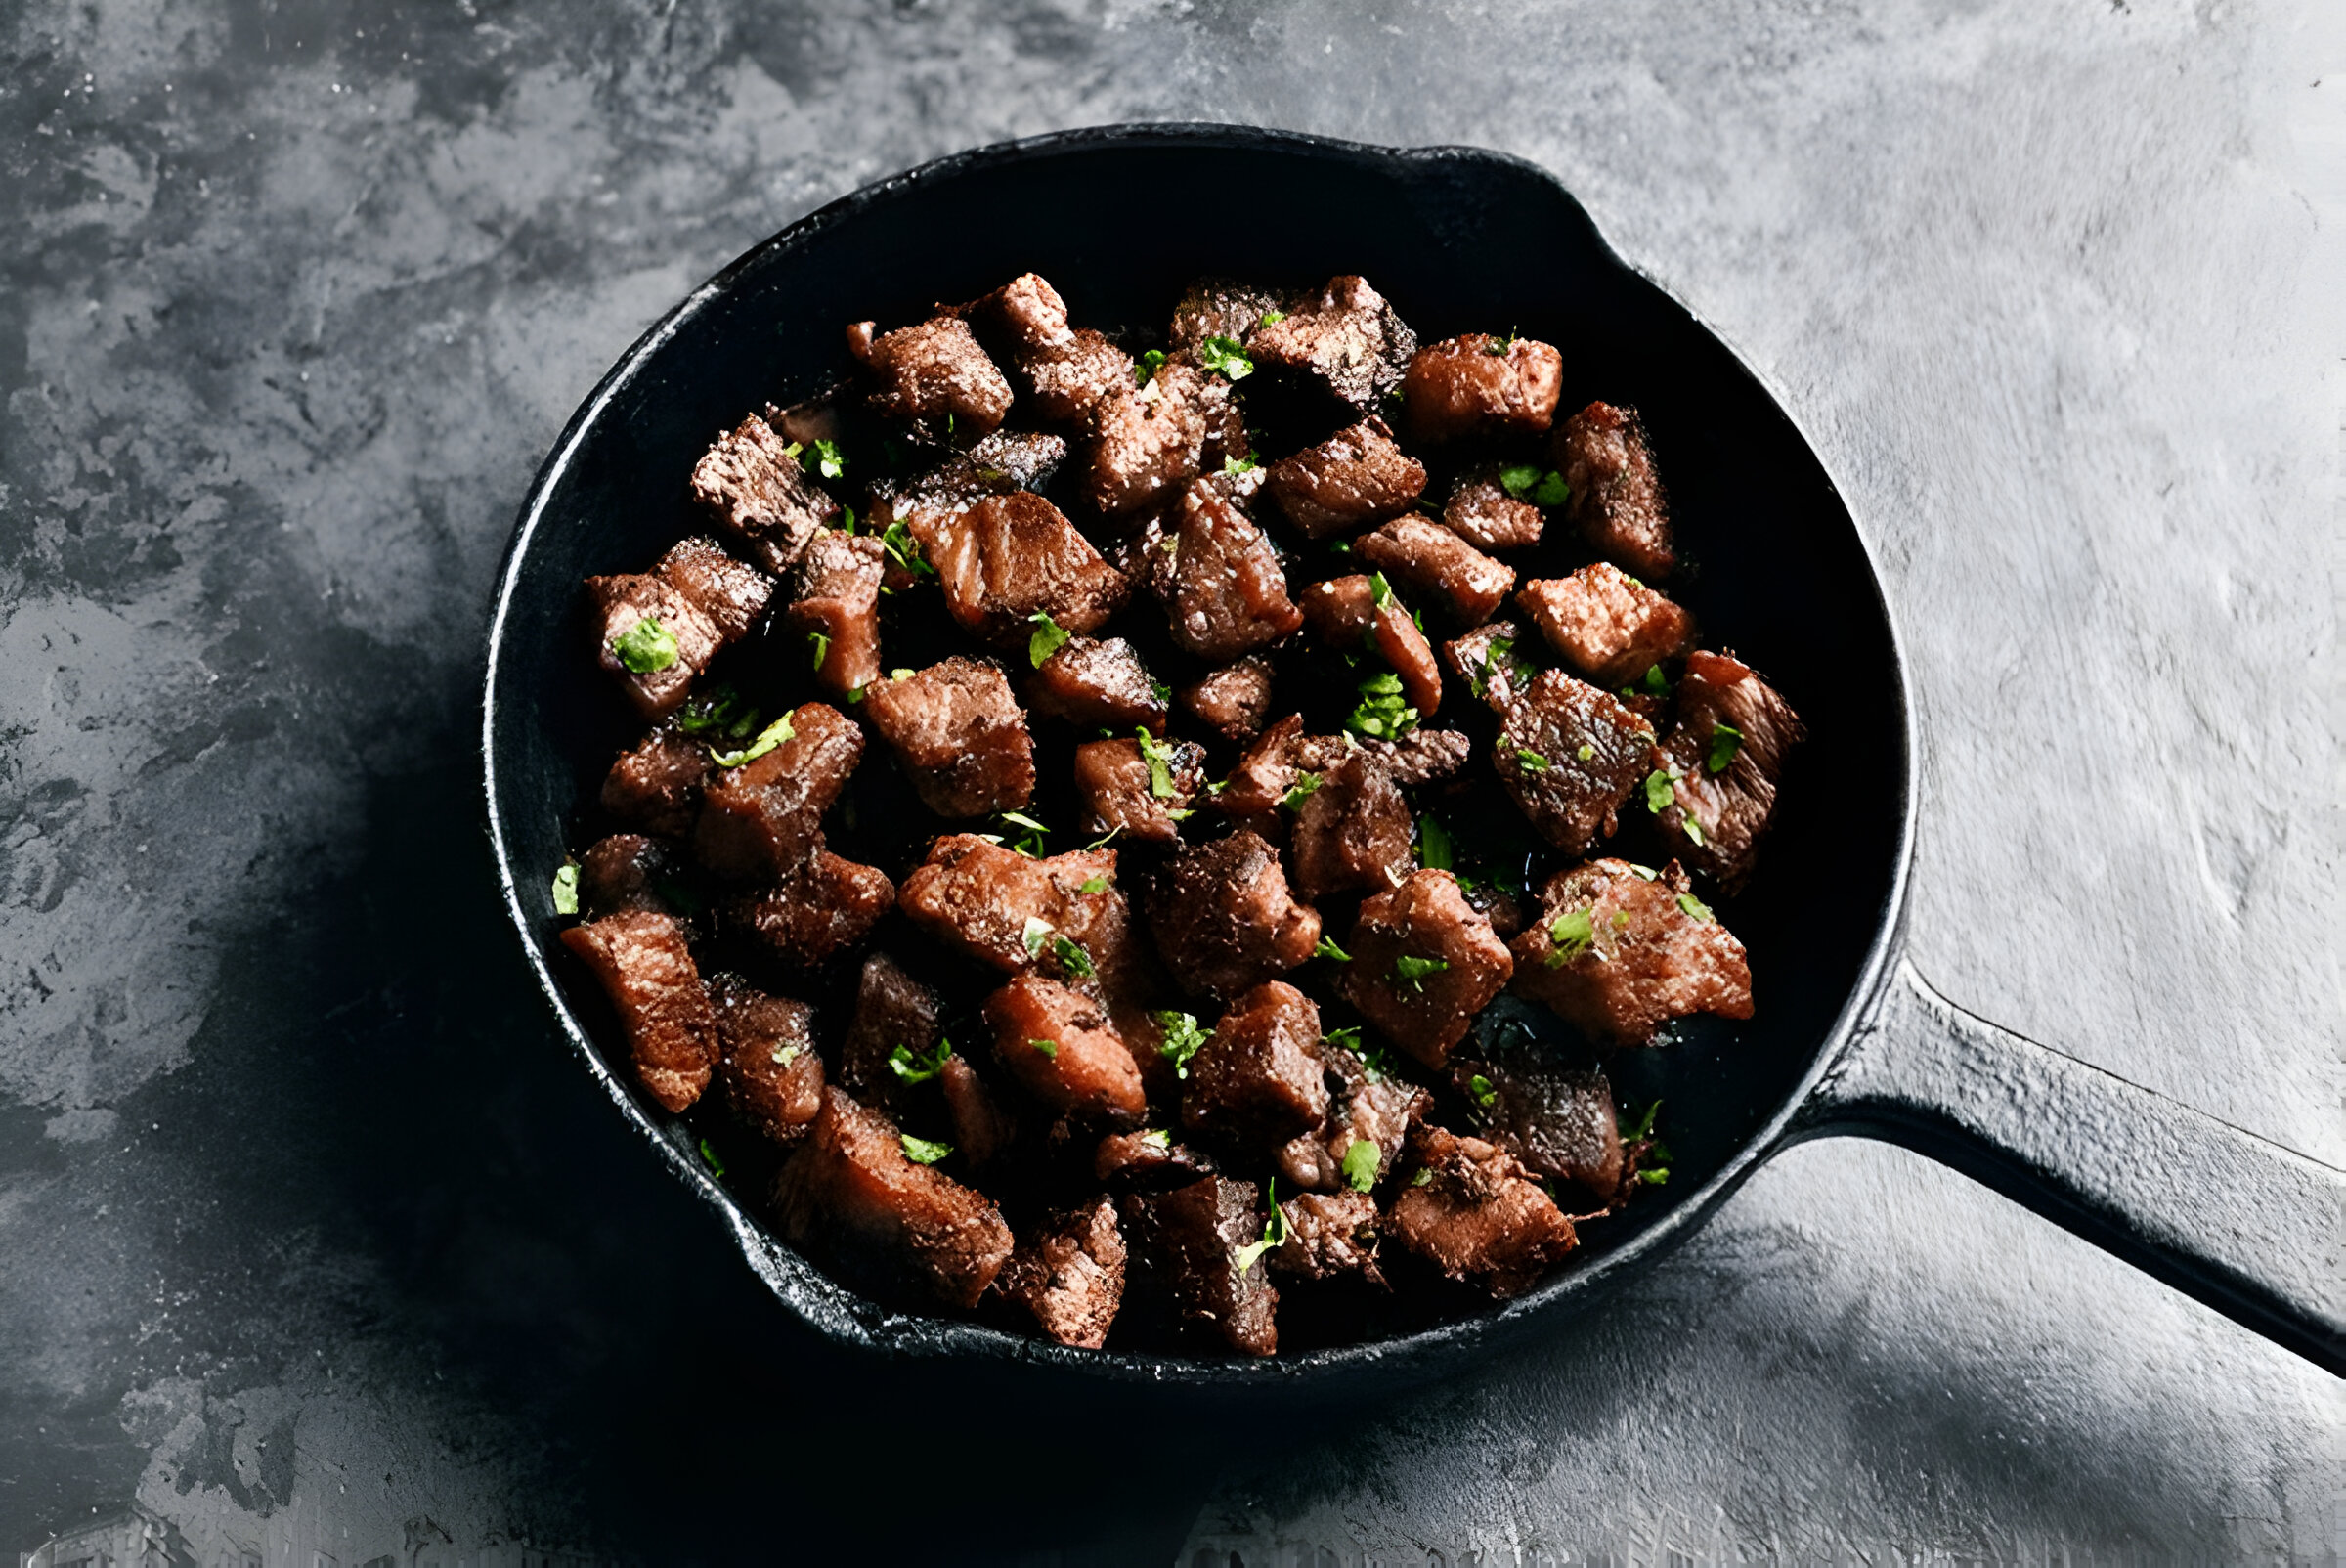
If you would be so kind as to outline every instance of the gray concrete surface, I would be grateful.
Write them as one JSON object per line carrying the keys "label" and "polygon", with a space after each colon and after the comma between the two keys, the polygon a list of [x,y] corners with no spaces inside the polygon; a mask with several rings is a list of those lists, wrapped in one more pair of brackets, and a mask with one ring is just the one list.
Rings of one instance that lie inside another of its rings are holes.
{"label": "gray concrete surface", "polygon": [[[705,1221],[650,1175],[560,1056],[482,889],[469,752],[485,594],[528,475],[576,402],[645,323],[756,239],[863,181],[960,147],[1071,124],[1230,118],[1391,143],[1477,142],[1552,167],[1626,253],[1743,348],[1813,434],[1877,547],[1911,645],[1929,752],[1912,936],[1918,966],[1962,1005],[2307,1153],[2342,1163],[2337,570],[2346,16],[2336,6],[2118,0],[1820,0],[1820,4],[854,3],[15,0],[0,23],[0,1548],[136,1499],[178,1524],[201,1561],[488,1562],[496,1541],[617,1557],[882,1556],[1308,1561],[1858,1560],[2335,1562],[2346,1542],[2340,1385],[1977,1188],[1902,1152],[1833,1142],[1781,1158],[1601,1328],[1428,1396],[1256,1433],[1198,1426],[1074,1503],[1051,1485],[920,1503],[988,1442],[989,1411],[839,1416],[843,1373],[776,1326]],[[1038,1483],[1098,1440],[1028,1433]]]}

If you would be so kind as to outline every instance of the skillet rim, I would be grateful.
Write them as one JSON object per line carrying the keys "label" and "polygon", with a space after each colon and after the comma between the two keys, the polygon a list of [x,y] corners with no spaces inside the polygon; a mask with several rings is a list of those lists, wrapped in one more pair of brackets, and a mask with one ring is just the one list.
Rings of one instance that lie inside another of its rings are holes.
{"label": "skillet rim", "polygon": [[[1040,134],[952,153],[857,188],[784,227],[735,258],[649,327],[607,370],[564,426],[531,481],[499,569],[486,641],[481,738],[486,826],[500,894],[529,965],[567,1040],[629,1121],[694,1195],[717,1209],[749,1266],[791,1313],[834,1343],[899,1361],[952,1361],[1047,1367],[1098,1381],[1231,1391],[1317,1385],[1379,1372],[1421,1379],[1525,1335],[1536,1322],[1586,1306],[1682,1242],[1771,1155],[1800,1138],[1793,1123],[1874,1010],[1900,949],[1917,821],[1919,739],[1904,646],[1876,551],[1808,432],[1731,340],[1616,250],[1555,173],[1516,154],[1464,145],[1398,148],[1287,131],[1212,122],[1117,123]],[[499,691],[510,611],[549,501],[604,412],[682,328],[774,252],[818,241],[827,229],[876,202],[991,167],[1087,151],[1162,147],[1274,151],[1400,170],[1483,164],[1530,176],[1551,187],[1580,217],[1600,260],[1652,292],[1713,340],[1784,420],[1831,488],[1866,568],[1867,586],[1887,637],[1898,738],[1896,829],[1888,882],[1855,981],[1792,1090],[1705,1184],[1617,1248],[1547,1278],[1536,1290],[1483,1312],[1393,1338],[1258,1359],[1078,1350],[968,1322],[890,1310],[837,1284],[762,1229],[744,1204],[652,1118],[593,1045],[552,972],[520,893],[499,796]]]}

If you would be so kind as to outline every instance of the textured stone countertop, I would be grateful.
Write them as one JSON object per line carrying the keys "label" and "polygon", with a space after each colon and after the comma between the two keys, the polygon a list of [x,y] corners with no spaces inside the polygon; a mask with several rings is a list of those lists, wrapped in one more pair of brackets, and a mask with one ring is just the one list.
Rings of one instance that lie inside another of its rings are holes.
{"label": "textured stone countertop", "polygon": [[1926,747],[1911,951],[1924,975],[1965,1007],[2319,1157],[2342,1164],[2337,570],[2346,13],[2335,6],[2132,0],[1249,4],[394,0],[24,0],[0,14],[0,1550],[136,1502],[204,1564],[496,1564],[552,1546],[600,1559],[780,1559],[808,1543],[850,1560],[1268,1561],[2087,1560],[2334,1561],[2346,1545],[2341,1384],[1958,1176],[1900,1151],[1837,1140],[1781,1156],[1605,1321],[1408,1401],[1282,1422],[1058,1420],[831,1363],[780,1319],[701,1210],[643,1158],[558,1043],[485,888],[473,744],[485,602],[524,485],[574,405],[644,326],[742,248],[857,184],[954,149],[1064,126],[1163,117],[1249,121],[1394,144],[1486,144],[1554,169],[1626,254],[1737,344],[1811,433],[1875,545],[1910,644]]}

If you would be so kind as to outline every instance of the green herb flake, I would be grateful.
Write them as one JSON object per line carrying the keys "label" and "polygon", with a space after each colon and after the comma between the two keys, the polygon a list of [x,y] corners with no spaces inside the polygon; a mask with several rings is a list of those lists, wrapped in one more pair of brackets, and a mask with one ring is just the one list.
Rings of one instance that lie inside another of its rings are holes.
{"label": "green herb flake", "polygon": [[1559,472],[1550,469],[1532,490],[1529,500],[1542,508],[1554,508],[1566,505],[1572,489]]}
{"label": "green herb flake", "polygon": [[1433,1170],[1429,1167],[1421,1167],[1412,1179],[1411,1186],[1421,1188],[1431,1184],[1433,1178]]}
{"label": "green herb flake", "polygon": [[1723,722],[1715,722],[1706,759],[1706,766],[1713,775],[1723,772],[1740,750],[1744,738],[1741,729]]}
{"label": "green herb flake", "polygon": [[1159,681],[1151,681],[1151,690],[1154,701],[1160,706],[1168,705],[1173,696],[1173,688],[1167,683]]}
{"label": "green herb flake", "polygon": [[565,863],[554,873],[551,882],[552,906],[557,914],[574,917],[580,911],[579,889],[581,868],[576,860],[566,859]]}
{"label": "green herb flake", "polygon": [[1134,371],[1136,387],[1145,387],[1153,377],[1165,361],[1166,355],[1160,350],[1150,350],[1136,359]]}
{"label": "green herb flake", "polygon": [[1705,847],[1705,838],[1698,821],[1691,810],[1682,810],[1680,827],[1690,842],[1697,848]]}
{"label": "green herb flake", "polygon": [[674,637],[656,617],[644,616],[611,641],[610,647],[624,668],[634,675],[646,675],[668,669],[678,661],[678,646]]}
{"label": "green herb flake", "polygon": [[1659,813],[1670,806],[1675,797],[1675,781],[1679,771],[1673,767],[1669,769],[1657,768],[1649,772],[1643,786],[1645,804],[1650,812]]}
{"label": "green herb flake", "polygon": [[1265,326],[1275,325],[1286,319],[1285,313],[1276,309],[1272,309],[1264,312],[1259,319],[1259,325]]}
{"label": "green herb flake", "polygon": [[1369,676],[1359,685],[1362,701],[1345,722],[1346,729],[1376,739],[1398,740],[1418,724],[1418,710],[1407,705],[1399,676],[1390,671]]}
{"label": "green herb flake", "polygon": [[852,507],[843,505],[841,531],[847,536],[853,536],[856,531],[856,513]]}
{"label": "green herb flake", "polygon": [[1046,612],[1039,611],[1026,618],[1037,627],[1029,636],[1027,649],[1031,668],[1039,669],[1062,647],[1070,639],[1072,633],[1062,627]]}
{"label": "green herb flake", "polygon": [[1455,866],[1455,846],[1452,836],[1439,820],[1428,814],[1419,819],[1418,860],[1422,868],[1436,870],[1453,870]]}
{"label": "green herb flake", "polygon": [[899,681],[909,678],[918,672],[910,668],[895,668],[889,673],[891,681]]}
{"label": "green herb flake", "polygon": [[1517,332],[1513,327],[1504,335],[1486,335],[1485,353],[1494,357],[1503,357],[1510,353],[1511,349],[1517,338]]}
{"label": "green herb flake", "polygon": [[1396,982],[1407,982],[1419,993],[1423,993],[1425,977],[1445,972],[1451,967],[1446,960],[1423,958],[1406,954],[1395,957],[1392,978]]}
{"label": "green herb flake", "polygon": [[1522,500],[1541,483],[1542,472],[1537,465],[1508,465],[1499,471],[1499,481],[1502,489],[1511,499]]}
{"label": "green herb flake", "polygon": [[1713,909],[1690,893],[1686,893],[1676,895],[1675,903],[1682,912],[1698,922],[1709,922],[1714,918]]}
{"label": "green herb flake", "polygon": [[787,1068],[805,1049],[796,1043],[776,1046],[771,1054],[771,1059],[776,1065]]}
{"label": "green herb flake", "polygon": [[1288,1236],[1284,1212],[1279,1207],[1276,1193],[1276,1177],[1272,1177],[1268,1190],[1269,1212],[1260,1241],[1239,1248],[1234,1255],[1237,1272],[1241,1275],[1247,1272],[1264,1253],[1283,1244]]}
{"label": "green herb flake", "polygon": [[1372,606],[1377,609],[1382,609],[1392,601],[1394,594],[1388,580],[1380,570],[1371,575],[1370,584],[1372,598]]}
{"label": "green herb flake", "polygon": [[1613,918],[1613,926],[1617,929],[1626,929],[1631,924],[1631,918],[1628,910],[1621,910],[1616,912]]}
{"label": "green herb flake", "polygon": [[725,1166],[707,1139],[703,1138],[698,1140],[698,1152],[714,1178],[721,1181],[726,1173]]}
{"label": "green herb flake", "polygon": [[920,1138],[910,1134],[900,1134],[900,1144],[907,1159],[922,1165],[933,1165],[953,1154],[953,1146],[947,1143]]}
{"label": "green herb flake", "polygon": [[1655,868],[1632,862],[1624,862],[1631,874],[1643,881],[1652,882],[1658,879],[1659,873]]}
{"label": "green herb flake", "polygon": [[1142,1133],[1140,1141],[1144,1144],[1162,1153],[1169,1153],[1171,1145],[1169,1131],[1162,1129],[1151,1129]]}
{"label": "green herb flake", "polygon": [[1532,749],[1518,747],[1515,754],[1522,769],[1529,772],[1543,772],[1549,770],[1551,764],[1545,757]]}
{"label": "green herb flake", "polygon": [[1590,761],[1594,755],[1594,746],[1589,743],[1584,743],[1577,748],[1575,755],[1577,760],[1584,762]]}
{"label": "green herb flake", "polygon": [[754,731],[758,724],[758,711],[746,703],[735,688],[726,683],[720,683],[707,692],[694,694],[677,714],[676,726],[687,735],[695,737],[714,735],[739,740]]}
{"label": "green herb flake", "polygon": [[1024,922],[1021,936],[1024,948],[1031,957],[1039,957],[1052,936],[1056,935],[1055,928],[1049,923],[1036,916],[1027,916]]}
{"label": "green herb flake", "polygon": [[1591,908],[1584,908],[1560,914],[1549,926],[1551,949],[1545,961],[1548,968],[1559,968],[1587,952],[1593,944],[1594,931]]}
{"label": "green herb flake", "polygon": [[1379,1147],[1371,1140],[1356,1138],[1349,1145],[1340,1162],[1340,1169],[1347,1184],[1356,1192],[1368,1193],[1374,1187],[1381,1158]]}
{"label": "green herb flake", "polygon": [[1059,1043],[1053,1040],[1040,1038],[1030,1038],[1027,1043],[1031,1049],[1048,1059],[1055,1060],[1059,1050]]}
{"label": "green herb flake", "polygon": [[934,567],[927,559],[919,541],[910,531],[907,523],[900,519],[891,523],[880,537],[885,552],[902,570],[915,577],[936,575]]}
{"label": "green herb flake", "polygon": [[846,461],[833,442],[827,439],[818,439],[811,444],[817,473],[825,479],[836,479],[844,476]]}
{"label": "green herb flake", "polygon": [[1187,1079],[1189,1062],[1208,1038],[1208,1032],[1200,1026],[1195,1017],[1184,1012],[1167,1010],[1154,1012],[1151,1015],[1164,1032],[1158,1048],[1161,1056],[1175,1067],[1178,1077]]}
{"label": "green herb flake", "polygon": [[1201,368],[1234,382],[1252,373],[1255,368],[1237,338],[1219,335],[1205,337],[1197,351],[1197,358]]}
{"label": "green herb flake", "polygon": [[1657,664],[1649,667],[1637,684],[1637,689],[1645,694],[1658,696],[1667,695],[1670,689],[1670,683],[1661,666]]}
{"label": "green herb flake", "polygon": [[941,1073],[945,1061],[953,1054],[949,1039],[941,1038],[928,1054],[918,1053],[907,1043],[901,1043],[894,1047],[888,1060],[889,1067],[899,1080],[909,1085],[915,1085],[933,1080]]}
{"label": "green herb flake", "polygon": [[1085,894],[1095,894],[1107,892],[1109,885],[1107,876],[1094,876],[1079,885],[1078,892]]}
{"label": "green herb flake", "polygon": [[1471,1076],[1466,1087],[1478,1107],[1488,1109],[1495,1103],[1497,1096],[1496,1087],[1488,1077],[1479,1073]]}
{"label": "green herb flake", "polygon": [[1148,728],[1142,727],[1136,729],[1140,751],[1150,770],[1150,792],[1152,797],[1161,800],[1174,799],[1177,793],[1172,773],[1173,753],[1153,736]]}
{"label": "green herb flake", "polygon": [[1067,936],[1061,935],[1054,936],[1052,944],[1054,953],[1066,973],[1078,979],[1092,979],[1096,974],[1095,968],[1086,950]]}
{"label": "green herb flake", "polygon": [[1221,471],[1225,475],[1239,475],[1260,470],[1262,465],[1251,457],[1226,456]]}
{"label": "green herb flake", "polygon": [[711,749],[713,759],[719,767],[734,768],[763,756],[795,737],[791,714],[785,714],[761,730],[746,749],[728,753]]}
{"label": "green herb flake", "polygon": [[1290,809],[1299,809],[1303,802],[1318,790],[1323,782],[1322,775],[1307,771],[1298,773],[1296,782],[1282,798],[1282,806]]}
{"label": "green herb flake", "polygon": [[1668,1167],[1640,1169],[1637,1174],[1638,1181],[1650,1185],[1663,1185],[1667,1183],[1670,1172]]}
{"label": "green herb flake", "polygon": [[807,634],[812,651],[811,668],[818,673],[822,670],[826,662],[832,639],[825,633],[815,632]]}
{"label": "green herb flake", "polygon": [[1324,958],[1342,963],[1351,963],[1351,956],[1346,953],[1331,939],[1324,935],[1320,939],[1312,955],[1314,959]]}

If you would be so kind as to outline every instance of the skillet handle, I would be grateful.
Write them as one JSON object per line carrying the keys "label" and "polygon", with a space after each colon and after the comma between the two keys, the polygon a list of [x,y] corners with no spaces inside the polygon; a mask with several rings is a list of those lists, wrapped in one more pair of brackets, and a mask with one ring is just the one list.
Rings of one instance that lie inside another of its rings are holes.
{"label": "skillet handle", "polygon": [[1891,1141],[1958,1169],[2337,1375],[2346,1369],[2346,1174],[1977,1018],[1937,994],[1901,957],[1880,1002],[1794,1121],[1792,1138],[1849,1133]]}

